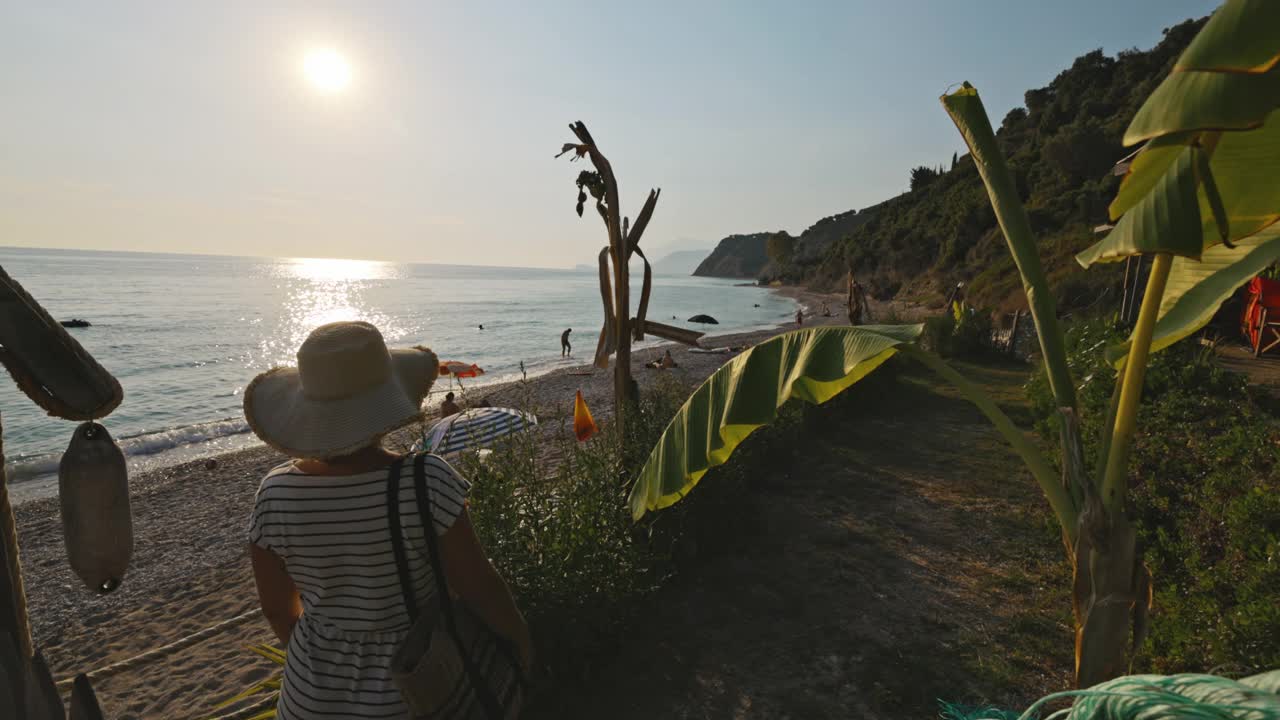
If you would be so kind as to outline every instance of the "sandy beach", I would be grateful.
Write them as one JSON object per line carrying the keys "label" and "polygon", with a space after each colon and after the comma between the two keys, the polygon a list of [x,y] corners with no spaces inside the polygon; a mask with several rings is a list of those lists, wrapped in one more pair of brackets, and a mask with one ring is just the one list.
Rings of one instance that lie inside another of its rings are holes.
{"label": "sandy beach", "polygon": [[[257,447],[140,476],[131,481],[136,546],[130,570],[120,590],[102,597],[84,588],[67,567],[56,498],[33,500],[15,508],[34,639],[59,680],[89,671],[105,710],[112,718],[210,718],[215,704],[274,672],[274,666],[244,649],[247,644],[275,641],[265,621],[256,613],[257,599],[246,551],[245,529],[260,478],[284,458],[269,448]],[[517,405],[526,400],[539,410],[544,425],[571,413],[575,392],[580,389],[599,421],[611,415],[611,373],[582,364],[516,383],[470,389],[464,399],[498,406]],[[733,356],[729,354],[698,354],[680,346],[670,346],[679,367],[662,372],[642,367],[659,352],[650,349],[634,355],[635,375],[643,387],[653,383],[665,372],[692,387]],[[789,288],[780,289],[806,307],[806,325],[841,323],[842,298]],[[707,339],[710,347],[745,347],[795,327],[789,324],[779,328]],[[171,649],[163,648],[199,632],[237,618],[222,628]],[[407,444],[414,435],[406,431],[391,442]],[[833,317],[821,317],[819,310],[824,302],[830,305]],[[132,662],[137,655],[159,648],[163,649]],[[124,667],[94,672],[126,660]]]}

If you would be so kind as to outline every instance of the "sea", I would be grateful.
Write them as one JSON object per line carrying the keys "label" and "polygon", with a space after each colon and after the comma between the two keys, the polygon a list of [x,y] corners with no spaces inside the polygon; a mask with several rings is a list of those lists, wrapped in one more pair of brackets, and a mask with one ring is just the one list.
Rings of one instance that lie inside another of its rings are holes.
{"label": "sea", "polygon": [[[275,366],[294,364],[294,352],[313,328],[335,320],[365,320],[378,326],[390,346],[426,345],[443,359],[478,364],[486,373],[468,386],[508,381],[590,361],[603,318],[597,274],[593,271],[417,264],[341,259],[277,258],[0,248],[0,265],[58,320],[83,319],[92,325],[68,331],[123,384],[124,402],[102,422],[125,451],[133,474],[256,445],[242,414],[242,390],[256,374]],[[653,320],[720,334],[774,326],[795,314],[794,300],[729,279],[655,275],[648,316]],[[9,382],[0,380],[0,408],[6,465],[15,501],[21,501],[23,483],[51,478],[77,424],[47,416]],[[573,359],[560,358],[560,333],[572,327]],[[705,326],[685,322],[695,314],[711,314],[720,324]],[[633,273],[633,303],[638,299],[639,273]]]}

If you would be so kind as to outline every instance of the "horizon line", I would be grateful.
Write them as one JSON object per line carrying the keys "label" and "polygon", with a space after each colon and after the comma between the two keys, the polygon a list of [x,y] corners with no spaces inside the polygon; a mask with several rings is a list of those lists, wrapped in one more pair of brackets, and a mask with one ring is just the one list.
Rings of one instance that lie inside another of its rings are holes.
{"label": "horizon line", "polygon": [[[103,249],[8,245],[0,244],[0,251],[15,250],[117,254],[169,255],[189,257],[227,258],[257,260],[336,260],[445,267],[500,269],[519,270],[582,271],[581,267],[589,267],[595,272],[595,266],[584,262],[566,266],[515,266],[491,264],[388,260],[368,258],[333,256],[306,256],[246,255],[226,253],[205,253],[174,251],[163,252],[146,250],[116,249]],[[669,251],[667,255],[679,252],[712,252],[715,248],[699,248]]]}

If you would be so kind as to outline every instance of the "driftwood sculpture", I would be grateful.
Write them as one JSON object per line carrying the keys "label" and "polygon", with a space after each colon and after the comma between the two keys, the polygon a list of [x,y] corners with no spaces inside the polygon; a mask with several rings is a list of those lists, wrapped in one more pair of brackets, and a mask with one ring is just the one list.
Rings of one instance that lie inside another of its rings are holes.
{"label": "driftwood sculpture", "polygon": [[[631,342],[643,340],[646,333],[694,346],[703,334],[650,321],[646,317],[652,284],[652,269],[640,246],[640,240],[651,218],[661,189],[651,190],[634,224],[621,215],[617,182],[610,163],[597,146],[583,122],[577,121],[569,126],[579,142],[564,144],[557,158],[571,152],[570,161],[588,157],[596,170],[580,172],[576,182],[579,190],[575,212],[582,217],[588,194],[595,200],[595,207],[607,229],[609,244],[601,250],[598,259],[604,320],[595,356],[595,367],[607,369],[610,355],[616,354],[614,374],[615,422],[621,434],[626,407],[634,407],[638,402],[638,390],[631,374]],[[630,290],[629,259],[637,254],[644,263],[644,274],[640,300],[635,317],[630,316]]]}
{"label": "driftwood sculpture", "polygon": [[[124,398],[119,382],[90,356],[23,288],[0,268],[0,360],[23,392],[50,415],[68,420],[92,420],[108,415]],[[3,449],[0,442],[0,550],[5,558],[0,571],[0,718],[63,718],[67,717],[46,665],[33,648],[17,544],[17,535],[4,472]],[[88,679],[82,676],[75,681],[71,696],[70,717],[96,720],[103,717]],[[127,483],[116,480],[114,494],[124,493],[127,508]],[[132,534],[129,528],[115,528],[116,535]],[[113,464],[107,470],[115,473],[119,468]],[[64,492],[77,493],[76,488]]]}

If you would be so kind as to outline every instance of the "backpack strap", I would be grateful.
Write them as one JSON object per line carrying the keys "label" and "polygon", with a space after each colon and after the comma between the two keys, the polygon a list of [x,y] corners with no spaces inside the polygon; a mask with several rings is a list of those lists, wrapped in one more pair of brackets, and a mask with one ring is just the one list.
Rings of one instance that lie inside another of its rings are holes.
{"label": "backpack strap", "polygon": [[411,624],[417,620],[418,608],[414,596],[413,585],[409,573],[402,529],[399,488],[404,458],[398,458],[390,466],[387,479],[386,501],[388,520],[394,558],[397,569],[403,601]]}
{"label": "backpack strap", "polygon": [[504,716],[502,709],[471,655],[470,650],[462,641],[457,628],[453,602],[439,551],[431,507],[431,497],[425,471],[426,453],[418,453],[414,459],[414,483],[420,521],[422,525],[436,582],[436,591],[439,598],[445,622],[445,628],[455,643],[475,696],[489,720],[501,720]]}

